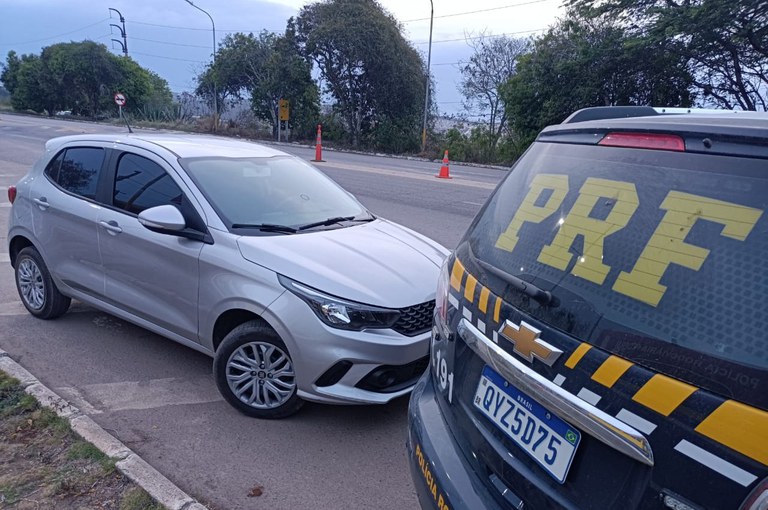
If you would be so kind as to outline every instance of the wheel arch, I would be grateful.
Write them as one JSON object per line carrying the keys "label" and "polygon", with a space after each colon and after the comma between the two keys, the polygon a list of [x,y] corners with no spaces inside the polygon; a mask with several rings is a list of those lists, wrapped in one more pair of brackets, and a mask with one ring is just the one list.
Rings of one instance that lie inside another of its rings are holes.
{"label": "wheel arch", "polygon": [[251,310],[240,308],[232,308],[220,314],[217,318],[214,324],[212,336],[212,347],[214,352],[216,352],[224,338],[234,329],[244,323],[254,321],[258,322],[269,328],[277,334],[275,330],[264,317]]}
{"label": "wheel arch", "polygon": [[15,234],[11,239],[9,243],[9,255],[11,264],[15,267],[16,259],[20,251],[27,247],[32,247],[39,251],[32,241],[28,237],[23,234]]}

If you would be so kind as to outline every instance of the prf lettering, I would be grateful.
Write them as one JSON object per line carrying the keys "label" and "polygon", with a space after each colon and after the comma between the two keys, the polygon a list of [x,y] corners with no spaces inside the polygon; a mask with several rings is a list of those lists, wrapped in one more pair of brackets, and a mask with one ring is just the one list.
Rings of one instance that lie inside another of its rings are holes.
{"label": "prf lettering", "polygon": [[[640,204],[634,183],[595,178],[588,178],[580,188],[575,203],[567,213],[562,212],[561,206],[570,189],[568,175],[538,174],[533,178],[528,192],[507,228],[497,239],[496,248],[512,252],[519,241],[519,232],[525,223],[540,223],[560,211],[557,232],[551,242],[542,248],[537,258],[538,262],[565,271],[576,256],[569,251],[579,235],[583,241],[583,251],[571,269],[571,274],[599,285],[604,283],[611,269],[603,260],[604,239],[625,228]],[[617,292],[656,307],[667,289],[660,281],[670,264],[676,264],[698,272],[709,254],[708,249],[684,242],[686,237],[697,221],[702,219],[722,225],[720,235],[744,242],[764,211],[741,205],[671,190],[659,206],[665,213],[630,272],[622,271],[613,284],[612,289]],[[611,206],[610,211],[603,219],[592,218],[589,213],[602,201]]]}
{"label": "prf lettering", "polygon": [[450,510],[445,497],[438,488],[428,464],[418,442],[414,452],[422,474],[431,494],[437,505],[439,510]]}

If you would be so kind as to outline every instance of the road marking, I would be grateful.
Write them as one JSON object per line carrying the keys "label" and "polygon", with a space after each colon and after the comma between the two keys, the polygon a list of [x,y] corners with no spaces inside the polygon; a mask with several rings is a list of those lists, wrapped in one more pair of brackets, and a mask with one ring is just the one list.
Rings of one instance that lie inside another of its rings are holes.
{"label": "road marking", "polygon": [[60,389],[69,395],[74,395],[81,406],[84,402],[92,409],[103,412],[107,411],[144,410],[179,405],[187,405],[217,402],[223,400],[211,375],[194,378],[170,378],[95,384],[85,385],[79,388],[64,387]]}
{"label": "road marking", "polygon": [[97,409],[87,401],[78,389],[73,387],[60,387],[55,389],[56,392],[70,403],[89,416],[103,413],[103,411]]}
{"label": "road marking", "polygon": [[470,187],[492,190],[496,188],[496,183],[487,183],[460,178],[456,177],[450,180],[444,179],[438,179],[429,174],[420,174],[409,172],[358,165],[354,165],[335,162],[316,166],[321,169],[325,166],[332,168],[384,175],[427,181],[439,184],[451,184]]}
{"label": "road marking", "polygon": [[[11,302],[0,303],[0,317],[4,317],[28,315],[29,313],[19,299]],[[96,310],[78,302],[73,302],[66,314],[89,312],[93,312]]]}
{"label": "road marking", "polygon": [[462,201],[462,203],[476,206],[480,206],[485,205],[482,203],[467,201]]}
{"label": "road marking", "polygon": [[745,487],[751,485],[758,477],[721,458],[685,440],[681,440],[673,449],[709,468],[736,482]]}

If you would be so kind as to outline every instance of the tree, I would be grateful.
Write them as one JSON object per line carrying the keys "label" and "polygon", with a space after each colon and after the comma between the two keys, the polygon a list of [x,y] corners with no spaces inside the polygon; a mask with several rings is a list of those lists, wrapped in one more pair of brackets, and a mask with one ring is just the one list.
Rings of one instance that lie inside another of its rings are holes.
{"label": "tree", "polygon": [[296,38],[294,24],[289,21],[285,34],[272,40],[271,52],[264,63],[263,78],[253,89],[251,95],[252,109],[258,118],[269,120],[276,131],[278,124],[277,112],[279,99],[289,100],[290,110],[290,124],[295,132],[305,135],[311,135],[319,117],[319,89],[311,75],[311,64],[301,56]]}
{"label": "tree", "polygon": [[40,55],[24,55],[19,59],[15,52],[9,52],[4,69],[0,77],[10,92],[12,106],[17,109],[28,109],[53,115],[59,110],[70,110],[76,114],[96,116],[106,111],[114,111],[112,100],[114,93],[118,91],[124,92],[128,98],[130,107],[140,110],[149,99],[170,104],[172,98],[166,82],[158,76],[142,68],[133,59],[112,55],[104,45],[88,41],[55,44],[44,48]]}
{"label": "tree", "polygon": [[330,0],[304,6],[295,22],[298,41],[303,53],[317,65],[327,93],[335,100],[334,107],[342,119],[351,143],[356,146],[365,141],[372,145],[386,149],[410,150],[418,147],[420,126],[426,82],[425,66],[418,52],[406,41],[396,20],[382,8],[376,0]]}
{"label": "tree", "polygon": [[560,21],[545,34],[534,41],[532,52],[519,58],[517,72],[504,87],[502,93],[507,113],[520,151],[528,145],[542,128],[550,124],[559,123],[576,110],[591,106],[642,105],[691,106],[695,97],[691,90],[691,77],[683,60],[668,48],[664,42],[627,35],[626,30],[614,21],[604,18],[585,19],[571,12],[570,17]]}
{"label": "tree", "polygon": [[485,115],[488,134],[486,152],[488,161],[493,160],[497,143],[507,126],[507,113],[504,107],[501,95],[501,88],[515,73],[518,59],[529,50],[529,41],[505,36],[497,37],[482,35],[467,41],[473,49],[474,53],[469,60],[460,64],[462,79],[459,90],[464,98],[464,107],[469,113]]}
{"label": "tree", "polygon": [[10,93],[12,107],[17,110],[31,110],[40,112],[47,109],[52,112],[59,111],[58,105],[61,98],[56,95],[52,95],[50,90],[45,90],[45,80],[42,63],[39,56],[31,54],[24,54],[19,59],[14,51],[10,51],[7,56],[6,64],[0,78]]}
{"label": "tree", "polygon": [[687,60],[695,85],[705,99],[728,109],[737,108],[748,110],[768,110],[768,3],[763,0],[742,0],[736,1],[708,0],[569,0],[569,4],[589,16],[610,16],[627,24],[634,35],[647,36],[675,51],[678,55]]}
{"label": "tree", "polygon": [[279,99],[286,99],[290,102],[293,125],[300,131],[306,131],[319,117],[319,94],[316,85],[312,79],[310,65],[301,57],[290,25],[283,37],[264,30],[259,35],[236,33],[225,37],[218,52],[215,67],[212,63],[198,79],[198,95],[210,97],[212,81],[215,77],[221,105],[228,97],[232,101],[250,98],[252,111],[258,118],[270,122],[276,134],[278,125],[277,110]]}

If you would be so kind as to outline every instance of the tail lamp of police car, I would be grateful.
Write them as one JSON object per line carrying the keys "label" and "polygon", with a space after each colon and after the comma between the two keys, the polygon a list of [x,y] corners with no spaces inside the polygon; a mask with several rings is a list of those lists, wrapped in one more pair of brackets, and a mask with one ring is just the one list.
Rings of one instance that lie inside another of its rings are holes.
{"label": "tail lamp of police car", "polygon": [[448,337],[448,312],[449,302],[448,298],[450,290],[450,281],[449,264],[451,257],[447,257],[442,266],[438,280],[435,300],[434,327],[432,338],[434,344],[437,334],[444,339]]}

